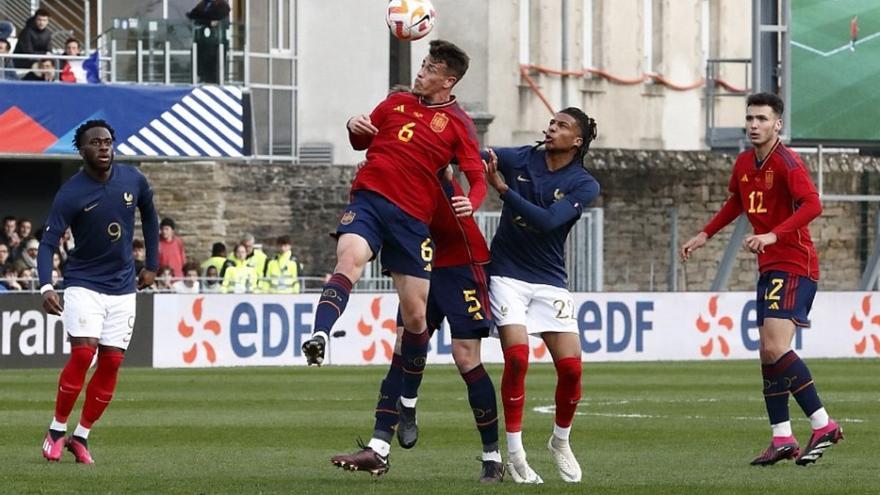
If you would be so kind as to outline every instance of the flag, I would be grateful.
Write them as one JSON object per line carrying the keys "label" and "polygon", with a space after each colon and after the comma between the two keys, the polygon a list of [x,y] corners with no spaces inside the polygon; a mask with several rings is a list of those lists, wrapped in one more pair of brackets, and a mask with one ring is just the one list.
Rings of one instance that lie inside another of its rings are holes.
{"label": "flag", "polygon": [[66,61],[59,75],[59,79],[64,82],[79,83],[100,83],[98,52],[96,51],[90,56],[83,60],[72,60]]}
{"label": "flag", "polygon": [[99,52],[96,50],[86,59],[82,63],[82,67],[85,72],[87,83],[101,83],[100,74],[100,69]]}

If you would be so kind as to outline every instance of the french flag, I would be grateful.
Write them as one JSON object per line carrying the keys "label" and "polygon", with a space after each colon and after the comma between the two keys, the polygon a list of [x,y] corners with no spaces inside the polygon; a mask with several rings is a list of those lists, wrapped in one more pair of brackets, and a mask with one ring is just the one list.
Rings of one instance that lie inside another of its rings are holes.
{"label": "french flag", "polygon": [[89,57],[84,60],[71,60],[66,62],[59,77],[62,81],[80,83],[100,83],[100,64],[98,51],[94,51]]}

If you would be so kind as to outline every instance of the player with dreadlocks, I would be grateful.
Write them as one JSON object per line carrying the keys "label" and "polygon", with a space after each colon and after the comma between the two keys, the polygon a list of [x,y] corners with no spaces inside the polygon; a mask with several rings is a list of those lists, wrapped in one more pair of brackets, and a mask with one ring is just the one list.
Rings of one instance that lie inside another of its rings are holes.
{"label": "player with dreadlocks", "polygon": [[491,310],[499,330],[505,361],[501,390],[508,449],[508,472],[517,483],[542,483],[542,479],[528,465],[522,441],[522,419],[525,395],[525,379],[529,358],[528,335],[541,336],[551,354],[557,371],[555,422],[548,446],[564,482],[581,481],[581,469],[570,447],[569,436],[576,408],[581,395],[581,346],[572,297],[567,288],[564,246],[569,232],[584,210],[599,194],[599,183],[585,170],[583,161],[591,142],[597,136],[595,121],[578,108],[570,107],[555,114],[544,132],[545,138],[535,146],[495,149],[488,152],[488,183],[500,194],[503,204],[500,225],[491,243],[490,286]]}
{"label": "player with dreadlocks", "polygon": [[[38,252],[38,268],[44,311],[61,317],[71,345],[70,356],[60,375],[53,418],[42,445],[42,455],[49,461],[60,461],[65,447],[72,453],[78,463],[94,464],[88,448],[88,437],[91,428],[107,407],[114,393],[119,369],[132,336],[135,318],[135,288],[152,285],[158,266],[158,217],[153,202],[153,193],[145,177],[135,167],[113,164],[115,135],[111,126],[103,120],[88,120],[76,130],[73,144],[85,162],[83,168],[69,179],[57,192],[44,229]],[[64,305],[51,284],[52,255],[58,246],[60,238],[69,226],[77,243],[64,268]],[[136,275],[132,249],[136,207],[140,212],[146,249],[146,267]],[[72,435],[66,439],[67,420],[85,383],[87,372],[97,353],[97,366],[88,383],[79,423]]]}

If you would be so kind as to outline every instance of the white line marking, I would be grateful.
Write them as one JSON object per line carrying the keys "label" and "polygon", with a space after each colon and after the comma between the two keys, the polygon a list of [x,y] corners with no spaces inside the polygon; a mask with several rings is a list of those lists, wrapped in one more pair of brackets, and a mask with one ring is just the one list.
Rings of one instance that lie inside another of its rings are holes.
{"label": "white line marking", "polygon": [[[850,47],[850,43],[846,44],[827,52],[824,52],[808,45],[794,41],[790,41],[792,45],[819,55],[824,57],[828,57],[849,49]],[[857,46],[880,36],[880,32],[877,32],[856,41],[855,45]]]}

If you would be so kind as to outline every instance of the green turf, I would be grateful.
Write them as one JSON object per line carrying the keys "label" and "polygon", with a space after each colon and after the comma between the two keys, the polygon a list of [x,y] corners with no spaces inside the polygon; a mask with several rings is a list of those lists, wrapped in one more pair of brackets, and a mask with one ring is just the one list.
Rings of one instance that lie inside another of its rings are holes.
{"label": "green turf", "polygon": [[[880,78],[880,35],[857,45],[855,52],[846,49],[824,56],[797,46],[792,46],[792,85],[791,116],[792,134],[795,139],[830,140],[880,140],[880,127],[876,123],[877,110],[880,106],[880,94],[877,90],[877,82]],[[873,0],[797,0],[792,2],[792,40],[827,54],[848,44],[850,40],[850,19],[855,15],[859,16],[859,38],[864,39],[880,31],[880,2]]]}
{"label": "green turf", "polygon": [[[831,414],[842,421],[848,437],[815,465],[804,469],[789,462],[768,468],[750,467],[748,462],[769,440],[756,362],[584,364],[584,398],[573,431],[572,443],[584,469],[584,482],[576,487],[562,483],[545,448],[553,416],[535,410],[552,405],[555,376],[550,365],[533,365],[529,373],[524,439],[532,466],[547,481],[544,487],[517,486],[508,480],[500,488],[477,485],[479,443],[461,381],[453,366],[436,366],[428,369],[419,403],[422,437],[413,451],[392,450],[390,473],[375,482],[366,474],[339,471],[327,462],[331,455],[355,449],[355,436],[368,437],[372,426],[372,410],[383,370],[379,367],[253,368],[202,370],[124,369],[114,402],[90,435],[96,466],[78,466],[67,453],[60,464],[46,464],[38,450],[52,410],[58,370],[0,371],[0,493],[320,493],[443,494],[488,493],[581,493],[600,494],[667,493],[671,494],[878,493],[877,458],[880,395],[878,360],[813,360],[810,364]],[[792,400],[795,432],[806,443],[809,427]],[[501,369],[495,365],[489,370],[498,386]]]}

